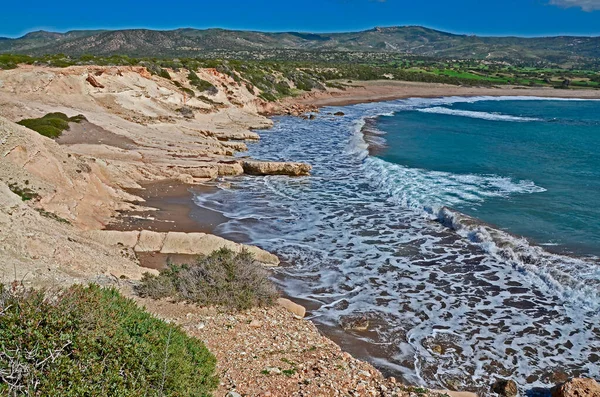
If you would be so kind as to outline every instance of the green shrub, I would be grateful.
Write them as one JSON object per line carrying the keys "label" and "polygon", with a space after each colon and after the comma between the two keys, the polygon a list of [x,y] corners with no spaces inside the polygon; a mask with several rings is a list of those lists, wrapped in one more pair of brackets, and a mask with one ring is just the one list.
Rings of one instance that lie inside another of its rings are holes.
{"label": "green shrub", "polygon": [[[22,201],[38,200],[40,197],[38,193],[27,187],[22,187],[15,183],[11,183],[7,185],[11,191],[21,197]],[[27,180],[26,183],[27,185]]]}
{"label": "green shrub", "polygon": [[207,81],[199,78],[194,71],[190,71],[188,75],[188,79],[191,85],[195,86],[200,92],[206,92],[212,95],[218,94],[218,89],[214,85]]}
{"label": "green shrub", "polygon": [[65,130],[69,129],[69,123],[72,122],[78,123],[87,119],[82,114],[70,118],[64,114],[56,112],[58,113],[50,113],[40,118],[34,119],[25,119],[18,122],[18,123],[43,135],[50,138],[58,138]]}
{"label": "green shrub", "polygon": [[277,297],[277,292],[273,284],[268,278],[268,274],[261,265],[255,262],[253,256],[245,251],[237,254],[230,250],[223,248],[206,257],[199,258],[195,265],[187,265],[177,266],[172,264],[158,276],[146,274],[137,290],[141,296],[150,297],[154,299],[171,298],[177,301],[183,301],[195,303],[204,306],[220,306],[236,310],[243,310],[258,306],[272,305]]}
{"label": "green shrub", "polygon": [[169,80],[171,80],[171,77],[167,70],[161,68],[158,74],[159,76]]}
{"label": "green shrub", "polygon": [[266,101],[271,102],[276,101],[277,99],[277,97],[273,94],[269,92],[264,92],[260,94],[259,97]]}
{"label": "green shrub", "polygon": [[183,87],[180,89],[190,97],[195,97],[195,92],[193,90],[186,87]]}
{"label": "green shrub", "polygon": [[0,395],[63,396],[209,396],[219,380],[214,376],[215,358],[200,341],[189,337],[180,329],[155,318],[137,306],[132,300],[124,298],[114,289],[105,289],[93,286],[75,286],[52,295],[33,291],[15,293],[6,287],[0,288]]}

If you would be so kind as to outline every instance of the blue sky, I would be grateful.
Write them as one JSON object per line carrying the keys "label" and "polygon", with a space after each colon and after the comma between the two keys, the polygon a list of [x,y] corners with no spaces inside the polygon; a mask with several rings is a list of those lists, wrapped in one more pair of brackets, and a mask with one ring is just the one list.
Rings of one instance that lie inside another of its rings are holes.
{"label": "blue sky", "polygon": [[457,33],[488,35],[512,35],[531,36],[569,34],[588,35],[600,35],[600,0],[305,0],[301,1],[245,0],[202,0],[188,1],[176,0],[146,1],[104,0],[100,2],[30,0],[5,2],[0,13],[0,36],[16,37],[30,31],[42,29],[61,32],[74,29],[104,28],[109,29],[133,28],[170,29],[181,27],[207,28],[212,27],[273,31],[301,31],[320,32],[364,30],[375,26],[420,25]]}

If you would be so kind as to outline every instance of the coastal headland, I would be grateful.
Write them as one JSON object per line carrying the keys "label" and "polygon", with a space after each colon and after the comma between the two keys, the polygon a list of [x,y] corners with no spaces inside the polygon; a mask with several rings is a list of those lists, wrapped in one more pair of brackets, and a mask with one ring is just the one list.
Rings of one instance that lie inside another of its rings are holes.
{"label": "coastal headland", "polygon": [[[300,318],[297,307],[287,300],[277,306],[235,314],[178,303],[136,297],[131,287],[146,271],[155,273],[165,255],[196,256],[225,246],[238,251],[248,249],[266,266],[277,266],[279,259],[258,247],[249,247],[211,235],[214,226],[221,222],[220,215],[199,209],[192,200],[190,190],[200,194],[224,177],[277,175],[302,176],[310,175],[310,165],[292,162],[268,162],[243,157],[247,142],[260,140],[256,130],[272,127],[271,115],[284,114],[308,117],[319,112],[320,107],[416,97],[469,96],[523,96],[600,99],[600,90],[532,88],[518,86],[468,87],[441,84],[390,81],[346,82],[345,87],[313,91],[275,102],[262,99],[255,90],[216,70],[207,68],[196,71],[198,78],[209,83],[215,90],[190,94],[189,71],[168,69],[169,78],[152,74],[144,67],[122,66],[75,66],[56,68],[28,65],[0,72],[0,253],[0,271],[3,281],[21,280],[26,287],[50,287],[93,282],[117,287],[159,317],[179,324],[191,335],[202,339],[216,356],[221,380],[217,394],[277,396],[298,395],[375,395],[386,396],[441,395],[437,392],[402,385],[400,380],[386,378],[371,365],[351,357],[319,332],[311,322]],[[59,138],[53,140],[16,123],[25,119],[34,119],[58,112],[70,117],[84,115],[83,121],[72,122]],[[455,396],[471,396],[471,393],[443,392]]]}

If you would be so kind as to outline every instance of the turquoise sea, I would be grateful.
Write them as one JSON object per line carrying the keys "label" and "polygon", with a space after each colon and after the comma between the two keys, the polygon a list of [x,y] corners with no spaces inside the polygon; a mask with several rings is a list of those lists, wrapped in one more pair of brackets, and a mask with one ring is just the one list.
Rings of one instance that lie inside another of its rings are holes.
{"label": "turquoise sea", "polygon": [[536,187],[530,194],[492,197],[476,202],[445,203],[460,211],[518,235],[525,236],[555,252],[579,255],[600,255],[600,102],[588,101],[521,101],[517,100],[456,103],[396,113],[391,117],[380,117],[374,126],[385,133],[385,147],[376,155],[383,160],[405,166],[460,175],[497,175],[516,181],[527,181]]}
{"label": "turquoise sea", "polygon": [[[313,165],[312,176],[299,178],[281,176],[224,178],[214,194],[196,196],[195,204],[223,213],[229,220],[216,228],[216,233],[237,241],[255,244],[276,253],[284,263],[273,276],[283,292],[307,305],[310,319],[347,350],[408,383],[437,388],[487,390],[495,377],[513,378],[523,390],[554,385],[562,376],[600,376],[600,143],[600,102],[555,100],[513,97],[445,98],[417,98],[387,102],[325,108],[312,120],[284,116],[274,118],[274,127],[260,132],[261,141],[250,145],[247,155],[261,159],[308,162]],[[346,329],[342,326],[358,316],[369,321],[368,332]]]}

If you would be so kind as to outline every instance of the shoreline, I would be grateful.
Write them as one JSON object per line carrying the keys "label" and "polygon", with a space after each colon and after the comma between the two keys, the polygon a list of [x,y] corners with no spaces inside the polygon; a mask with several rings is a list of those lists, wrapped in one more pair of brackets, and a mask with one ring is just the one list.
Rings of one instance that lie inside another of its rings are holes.
{"label": "shoreline", "polygon": [[[0,87],[0,102],[3,106],[3,116],[14,121],[58,111],[85,115],[90,120],[80,126],[88,136],[75,140],[75,130],[56,143],[6,121],[15,155],[5,159],[11,166],[6,173],[11,179],[16,176],[26,185],[38,188],[43,199],[41,215],[19,200],[10,203],[34,220],[27,223],[7,212],[6,219],[12,219],[10,236],[28,235],[40,221],[45,228],[38,234],[52,237],[47,243],[22,246],[20,241],[4,245],[27,251],[26,264],[55,283],[59,270],[62,283],[93,280],[99,272],[118,281],[121,276],[139,280],[142,271],[164,267],[166,260],[175,258],[156,253],[142,254],[146,268],[139,267],[135,260],[134,247],[94,240],[90,236],[106,225],[108,230],[146,230],[154,232],[211,232],[227,218],[213,211],[203,209],[194,204],[192,192],[209,193],[214,180],[220,176],[236,176],[246,172],[240,163],[231,160],[235,153],[248,149],[242,141],[259,139],[254,130],[271,126],[272,122],[261,115],[266,106],[242,86],[237,86],[226,77],[204,70],[200,76],[222,88],[215,97],[224,107],[191,99],[188,104],[196,109],[191,118],[181,115],[177,109],[185,99],[172,82],[150,75],[145,69],[94,67],[47,68],[35,67],[2,71],[4,87]],[[276,105],[293,104],[298,115],[315,110],[317,106],[346,105],[412,97],[469,96],[489,95],[489,88],[482,89],[431,84],[380,81],[359,83],[345,91],[331,90],[309,93],[301,98],[291,98]],[[89,87],[83,78],[92,71],[108,88]],[[55,80],[52,90],[39,91],[44,75]],[[524,90],[515,89],[509,93],[494,91],[495,95],[523,95]],[[56,166],[59,176],[47,175],[48,164]],[[16,249],[5,263],[24,256]],[[185,73],[173,74],[175,81],[186,81]],[[600,91],[593,91],[589,98],[600,99]],[[538,90],[527,90],[530,96],[539,96]],[[322,339],[337,341],[335,337],[327,337],[319,332]],[[247,362],[247,370],[261,370]],[[52,215],[65,222],[57,225]],[[53,268],[41,265],[43,261],[51,263]],[[21,158],[28,167],[22,172]],[[192,254],[178,258],[189,261]],[[554,94],[562,90],[543,90]],[[226,90],[235,90],[232,98]],[[139,97],[146,98],[142,107]],[[12,274],[12,269],[7,268],[5,274]],[[14,198],[7,188],[7,197]],[[279,332],[284,333],[290,328],[282,328]],[[117,212],[121,221],[115,222]],[[360,365],[370,366],[366,360]]]}
{"label": "shoreline", "polygon": [[[353,356],[371,363],[372,361],[365,358],[369,356],[373,357],[369,352],[369,343],[365,343],[365,345],[353,345],[354,342],[360,338],[350,335],[345,335],[343,330],[334,326],[325,326],[316,322],[313,323],[318,326],[319,331],[323,333],[325,337],[333,341],[341,347],[345,351],[352,353]],[[600,91],[599,91],[594,93],[598,95],[598,98],[573,98],[576,99],[600,99]],[[377,369],[385,375],[387,371],[381,367]],[[298,299],[295,299],[298,303],[303,304],[302,300]],[[532,95],[519,95],[522,96],[538,96],[530,93]],[[555,98],[549,95],[543,98]],[[380,100],[387,100],[387,97],[384,97]],[[504,94],[496,96],[506,96]],[[472,96],[466,94],[464,96]],[[370,103],[374,101],[366,101]],[[436,95],[438,98],[440,95]],[[517,96],[513,94],[512,96]],[[333,99],[337,100],[338,98]]]}
{"label": "shoreline", "polygon": [[600,100],[600,90],[584,89],[563,89],[509,86],[481,87],[471,87],[432,83],[375,80],[349,83],[346,90],[332,89],[323,92],[315,91],[304,94],[292,99],[286,99],[281,102],[287,104],[311,105],[319,108],[329,106],[345,106],[364,103],[382,102],[400,99],[415,98],[432,98],[454,96],[468,97],[473,96],[491,96],[495,97],[510,96],[569,99],[589,99]]}

